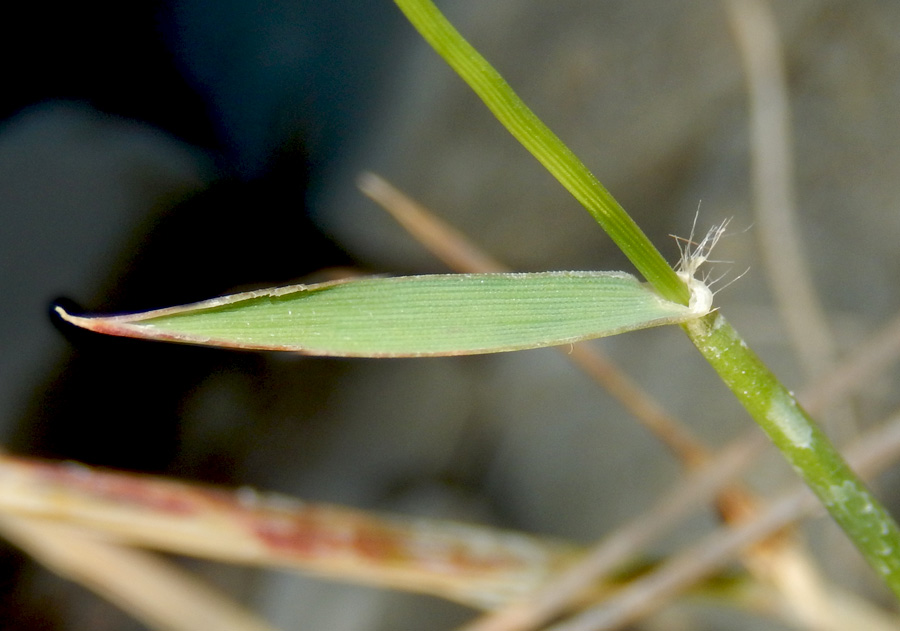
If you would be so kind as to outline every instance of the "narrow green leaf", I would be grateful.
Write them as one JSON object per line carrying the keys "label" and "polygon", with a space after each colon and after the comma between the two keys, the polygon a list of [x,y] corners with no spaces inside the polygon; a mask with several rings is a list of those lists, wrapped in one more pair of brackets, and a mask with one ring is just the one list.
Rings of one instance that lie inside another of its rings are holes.
{"label": "narrow green leaf", "polygon": [[291,351],[315,355],[375,357],[432,356],[488,353],[558,345],[665,324],[680,323],[703,314],[663,299],[631,275],[615,272],[548,272],[527,274],[468,274],[356,279],[312,285],[298,285],[236,294],[198,303],[128,315],[91,317],[75,317],[56,307],[62,318],[86,329],[114,335],[236,348]]}
{"label": "narrow green leaf", "polygon": [[397,5],[423,37],[445,61],[472,89],[501,123],[588,211],[653,287],[665,298],[685,304],[689,298],[688,289],[639,227],[581,160],[535,115],[497,71],[454,27],[430,0],[394,0]]}

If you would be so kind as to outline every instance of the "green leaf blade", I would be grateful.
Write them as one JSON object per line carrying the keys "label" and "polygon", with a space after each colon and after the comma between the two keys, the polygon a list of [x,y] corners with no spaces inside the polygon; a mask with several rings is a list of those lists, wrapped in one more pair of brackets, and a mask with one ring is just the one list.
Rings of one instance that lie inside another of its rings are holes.
{"label": "green leaf blade", "polygon": [[314,355],[370,357],[406,357],[475,354],[527,349],[570,343],[660,325],[684,322],[698,315],[686,307],[663,299],[631,275],[613,272],[550,272],[527,274],[468,274],[356,279],[316,285],[300,285],[238,294],[195,304],[123,316],[77,317],[57,309],[66,320],[95,331],[132,337],[248,349],[291,351]]}
{"label": "green leaf blade", "polygon": [[422,36],[455,72],[467,83],[499,121],[574,197],[594,218],[647,280],[667,299],[686,304],[689,299],[689,291],[652,243],[616,200],[583,163],[523,101],[490,63],[463,37],[430,0],[395,0],[396,4]]}

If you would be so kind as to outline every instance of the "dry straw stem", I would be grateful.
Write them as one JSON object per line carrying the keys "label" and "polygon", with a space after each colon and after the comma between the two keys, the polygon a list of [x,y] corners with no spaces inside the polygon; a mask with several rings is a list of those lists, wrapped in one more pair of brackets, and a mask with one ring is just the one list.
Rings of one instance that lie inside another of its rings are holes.
{"label": "dry straw stem", "polygon": [[114,542],[228,562],[295,569],[342,580],[436,595],[477,608],[490,608],[530,594],[552,574],[572,560],[576,547],[521,534],[424,518],[379,517],[351,509],[307,503],[279,496],[258,494],[246,489],[235,493],[146,476],[105,471],[78,465],[53,463],[4,456],[0,458],[0,513],[54,520],[94,532]]}
{"label": "dry straw stem", "polygon": [[[609,535],[536,594],[468,625],[465,631],[522,631],[534,628],[556,615],[598,580],[635,555],[711,494],[717,492],[726,523],[752,519],[756,500],[741,487],[723,488],[750,462],[764,443],[756,433],[751,438],[739,441],[717,454],[714,464],[666,494],[656,507]],[[744,560],[756,577],[776,586],[783,602],[781,609],[810,628],[830,630],[833,619],[844,619],[832,612],[834,590],[820,581],[818,570],[797,540],[782,537],[744,553]],[[439,219],[431,212],[377,175],[366,173],[358,181],[362,191],[386,210],[421,243],[453,269],[460,272],[503,271],[506,267],[483,252],[463,234]],[[607,388],[690,467],[699,467],[710,460],[708,450],[677,420],[668,421],[657,404],[593,346],[579,343],[567,355],[586,372]],[[656,409],[668,423],[660,427],[656,420]],[[689,442],[685,445],[672,441],[682,436]]]}
{"label": "dry straw stem", "polygon": [[[657,610],[689,586],[723,567],[741,549],[760,541],[805,515],[815,512],[821,513],[821,507],[806,487],[798,484],[794,489],[774,500],[751,522],[732,528],[722,528],[664,562],[657,570],[625,587],[603,603],[551,628],[552,631],[597,631],[618,629]],[[900,415],[896,415],[877,430],[872,431],[848,451],[848,459],[861,476],[872,477],[894,462],[900,454]],[[847,629],[900,629],[900,620],[881,616],[870,619],[861,617],[874,613],[871,608],[859,609],[860,601],[847,600],[847,595],[837,592],[831,605],[842,605],[850,601],[852,609],[833,607],[835,631]],[[863,620],[880,620],[877,626],[864,626]]]}
{"label": "dry straw stem", "polygon": [[826,409],[848,393],[860,390],[868,382],[876,378],[895,362],[900,354],[900,314],[896,314],[888,323],[857,346],[848,357],[844,358],[830,370],[819,378],[809,387],[804,389],[799,398],[805,407],[813,413]]}
{"label": "dry straw stem", "polygon": [[496,612],[485,616],[464,627],[464,631],[518,631],[537,628],[557,615],[581,597],[588,588],[638,556],[654,541],[659,539],[676,524],[699,509],[749,465],[765,443],[758,435],[755,440],[739,440],[719,451],[707,465],[691,473],[663,495],[657,503],[638,517],[627,522],[608,534],[568,568],[555,577],[537,592]]}
{"label": "dry straw stem", "polygon": [[812,280],[799,231],[794,186],[794,165],[789,101],[783,61],[783,52],[775,19],[767,0],[726,0],[725,4],[743,65],[748,90],[755,221],[762,256],[778,307],[794,349],[808,379],[831,367],[837,354],[834,341]]}
{"label": "dry straw stem", "polygon": [[215,629],[219,631],[270,631],[274,628],[185,572],[144,552],[124,548],[88,538],[85,533],[54,521],[22,517],[7,513],[0,515],[0,534],[57,574],[80,584],[112,602],[151,628],[163,631],[196,631],[200,629]]}

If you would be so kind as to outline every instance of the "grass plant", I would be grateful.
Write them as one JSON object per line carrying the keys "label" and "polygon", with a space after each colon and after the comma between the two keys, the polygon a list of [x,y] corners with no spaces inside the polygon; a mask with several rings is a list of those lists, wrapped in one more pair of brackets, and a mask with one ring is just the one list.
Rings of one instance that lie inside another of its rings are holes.
{"label": "grass plant", "polygon": [[[157,311],[119,316],[81,317],[58,310],[65,319],[101,333],[231,347],[290,351],[321,355],[381,357],[451,355],[506,351],[562,344],[653,326],[676,325],[683,331],[892,592],[900,599],[900,528],[795,397],[762,362],[714,304],[702,267],[725,226],[715,227],[696,244],[692,236],[684,241],[681,263],[673,269],[618,202],[572,151],[527,107],[497,71],[456,31],[430,0],[394,0],[414,27],[484,102],[501,124],[580,202],[647,281],[645,285],[630,275],[613,272],[514,274],[478,254],[457,264],[465,274],[385,279],[362,279],[255,291]],[[496,615],[474,622],[468,631],[505,631],[537,627],[569,604],[609,563],[609,547],[599,546],[564,573],[556,563],[558,582],[548,581],[537,597],[532,590]],[[726,521],[737,522],[752,503],[740,487],[726,488],[725,480],[709,481],[728,454],[743,463],[747,456],[738,448],[713,457],[689,434],[672,439],[685,461],[698,472],[708,493],[717,493]],[[709,547],[736,549],[757,542],[810,508],[801,492],[793,492],[749,529],[728,531]],[[617,614],[608,608],[586,613],[556,628],[571,631],[606,628],[634,619],[635,613]],[[661,569],[654,588],[668,595],[665,570],[696,573],[703,548],[689,549]],[[787,537],[745,559],[751,568],[776,548],[786,569],[789,557],[805,568],[802,555]],[[602,358],[573,350],[573,359],[603,375]],[[629,406],[661,427],[669,422],[643,401]],[[650,599],[637,581],[616,603]],[[385,194],[385,183],[369,176],[364,187],[374,198]],[[790,575],[775,572],[773,581],[790,592]],[[627,393],[631,385],[611,379],[612,387]],[[417,583],[405,575],[390,586]],[[669,427],[661,432],[675,437],[680,430]],[[463,243],[453,250],[454,256],[469,247]],[[636,526],[626,536],[634,546]]]}

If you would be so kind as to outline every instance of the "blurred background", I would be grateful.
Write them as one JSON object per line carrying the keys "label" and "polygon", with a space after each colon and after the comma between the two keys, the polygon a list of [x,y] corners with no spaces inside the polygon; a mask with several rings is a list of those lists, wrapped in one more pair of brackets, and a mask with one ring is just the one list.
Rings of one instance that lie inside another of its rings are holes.
{"label": "blurred background", "polygon": [[[646,508],[680,471],[677,461],[605,394],[551,349],[480,357],[415,360],[340,360],[232,352],[102,338],[63,327],[50,316],[50,305],[62,298],[90,312],[118,312],[166,306],[259,286],[297,282],[335,266],[391,275],[447,271],[358,191],[354,181],[364,168],[382,174],[516,270],[632,269],[586,213],[513,141],[462,83],[415,34],[391,1],[136,1],[128,3],[18,3],[8,8],[0,131],[0,349],[0,431],[10,452],[285,492],[305,499],[493,524],[588,543]],[[803,386],[759,263],[752,211],[746,89],[735,41],[722,4],[692,0],[452,0],[437,3],[556,133],[584,160],[673,263],[679,252],[669,234],[688,235],[699,204],[699,229],[732,217],[731,229],[716,253],[728,278],[750,270],[715,299],[751,344],[791,387]],[[800,225],[812,269],[841,350],[851,349],[900,306],[900,110],[900,4],[797,0],[774,7],[784,45],[793,120]],[[449,629],[470,617],[470,611],[440,601],[277,573],[192,563],[201,572],[284,629]],[[751,423],[676,327],[602,340],[602,349],[715,447]],[[2,549],[0,615],[8,629],[142,629],[110,605]],[[862,428],[877,421],[898,404],[895,372],[872,382],[856,403]],[[706,612],[680,612],[683,629],[777,629],[770,621]],[[780,490],[794,477],[771,453],[751,478],[762,491]],[[855,588],[879,589],[854,556],[837,555],[841,579]],[[654,551],[670,552],[715,522],[713,513],[698,516]],[[900,509],[900,489],[889,480],[879,489],[889,507]]]}

